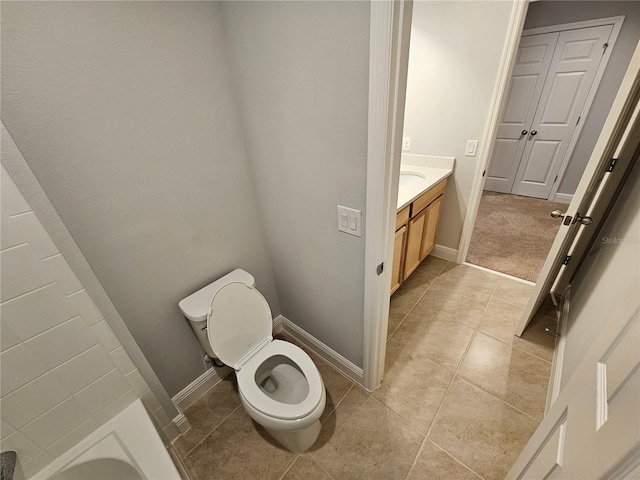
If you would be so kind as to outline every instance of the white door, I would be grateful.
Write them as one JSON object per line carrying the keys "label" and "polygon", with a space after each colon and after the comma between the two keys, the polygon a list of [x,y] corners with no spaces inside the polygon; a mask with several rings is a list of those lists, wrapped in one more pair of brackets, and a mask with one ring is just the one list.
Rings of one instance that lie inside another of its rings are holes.
{"label": "white door", "polygon": [[505,105],[497,132],[493,156],[486,173],[485,190],[506,193],[511,193],[519,163],[526,145],[526,141],[542,91],[559,34],[559,32],[522,37],[520,42],[506,96]]}
{"label": "white door", "polygon": [[614,26],[610,25],[575,29],[553,33],[523,36],[511,79],[507,98],[487,174],[484,190],[548,199],[578,123],[593,83],[607,43]]}
{"label": "white door", "polygon": [[[588,352],[545,416],[543,420],[507,476],[505,480],[608,480],[637,479],[640,471],[640,350],[637,345],[640,334],[640,323],[638,309],[638,295],[632,286],[626,285],[626,295],[613,308],[606,328],[594,339]],[[578,315],[590,316],[589,310],[581,310]],[[605,321],[601,317],[591,321]]]}
{"label": "white door", "polygon": [[601,26],[561,32],[559,36],[551,64],[529,133],[525,141],[526,145],[511,192],[515,194],[547,199],[551,191],[563,158],[567,152],[570,141],[590,90],[606,45],[614,25]]}
{"label": "white door", "polygon": [[[603,211],[602,205],[608,205],[633,158],[640,142],[640,120],[638,115],[634,115],[638,107],[640,96],[640,41],[633,55],[628,68],[598,140],[551,248],[536,282],[535,287],[515,332],[516,336],[521,336],[528,324],[551,291],[552,286],[556,280],[570,250],[577,250],[573,246],[577,233],[581,228],[583,233],[580,237],[580,242],[590,242],[599,224],[603,220],[602,216],[594,216],[591,225],[582,225],[578,218],[585,216],[588,211]],[[612,161],[617,156],[617,163],[613,171],[609,172]],[[570,258],[571,262],[579,262],[581,258]]]}

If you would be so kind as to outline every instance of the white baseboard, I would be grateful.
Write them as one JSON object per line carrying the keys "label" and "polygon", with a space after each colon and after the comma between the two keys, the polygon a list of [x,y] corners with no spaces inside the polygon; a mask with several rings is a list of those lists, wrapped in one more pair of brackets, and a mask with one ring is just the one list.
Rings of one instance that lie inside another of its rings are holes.
{"label": "white baseboard", "polygon": [[570,204],[573,198],[573,195],[560,193],[556,193],[554,196],[553,201],[561,203]]}
{"label": "white baseboard", "polygon": [[453,248],[448,247],[436,244],[430,255],[449,261],[454,262],[456,261],[458,250]]}
{"label": "white baseboard", "polygon": [[172,398],[173,403],[182,411],[186,410],[190,406],[207,391],[214,386],[221,380],[213,367],[207,370]]}
{"label": "white baseboard", "polygon": [[191,426],[186,416],[182,413],[179,414],[179,415],[175,417],[172,421],[175,426],[179,432],[180,434],[185,433],[191,428]]}
{"label": "white baseboard", "polygon": [[[323,343],[289,320],[281,315],[276,318],[278,326],[294,337],[304,345],[350,379],[362,386],[364,379],[364,374],[362,369]],[[273,324],[276,325],[276,320]]]}

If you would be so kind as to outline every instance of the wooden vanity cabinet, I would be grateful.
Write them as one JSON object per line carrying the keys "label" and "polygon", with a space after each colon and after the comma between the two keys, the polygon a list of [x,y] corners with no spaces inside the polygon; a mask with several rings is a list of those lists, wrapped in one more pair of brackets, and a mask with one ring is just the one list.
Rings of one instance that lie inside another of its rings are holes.
{"label": "wooden vanity cabinet", "polygon": [[404,282],[434,248],[441,214],[446,184],[446,178],[419,197],[397,214],[391,287],[391,294]]}
{"label": "wooden vanity cabinet", "polygon": [[396,228],[393,259],[391,286],[391,293],[394,293],[401,284],[404,279],[403,274],[403,268],[406,250],[408,229],[407,224],[409,220],[410,212],[410,206],[409,205],[396,214]]}

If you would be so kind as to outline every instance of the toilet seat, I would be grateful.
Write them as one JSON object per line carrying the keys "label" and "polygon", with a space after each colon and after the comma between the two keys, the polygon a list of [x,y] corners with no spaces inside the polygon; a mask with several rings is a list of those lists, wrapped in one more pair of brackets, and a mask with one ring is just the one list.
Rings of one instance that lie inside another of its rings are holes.
{"label": "toilet seat", "polygon": [[[273,340],[260,349],[248,362],[244,364],[242,369],[236,373],[239,389],[247,402],[257,410],[272,417],[287,420],[293,420],[305,417],[317,407],[321,400],[324,387],[321,377],[315,365],[309,356],[300,348],[289,342],[278,340]],[[296,404],[290,404],[277,401],[271,398],[263,392],[257,384],[255,378],[256,371],[266,360],[276,355],[281,355],[287,357],[297,365],[306,379],[309,391],[304,400]]]}
{"label": "toilet seat", "polygon": [[272,318],[270,309],[266,300],[258,290],[241,282],[231,282],[221,287],[212,297],[207,318],[207,336],[213,351],[220,360],[238,372],[243,365],[254,353],[272,340]]}
{"label": "toilet seat", "polygon": [[[235,369],[239,389],[245,400],[255,409],[271,417],[288,420],[294,420],[305,417],[317,407],[323,398],[324,385],[316,366],[308,355],[297,346],[285,341],[272,340],[272,318],[269,305],[258,290],[241,282],[231,282],[220,288],[212,298],[207,318],[207,336],[213,351],[220,360]],[[298,366],[308,383],[309,391],[304,400],[296,404],[290,404],[276,401],[264,393],[257,384],[255,377],[256,371],[267,359],[277,355],[281,355],[288,358]]]}

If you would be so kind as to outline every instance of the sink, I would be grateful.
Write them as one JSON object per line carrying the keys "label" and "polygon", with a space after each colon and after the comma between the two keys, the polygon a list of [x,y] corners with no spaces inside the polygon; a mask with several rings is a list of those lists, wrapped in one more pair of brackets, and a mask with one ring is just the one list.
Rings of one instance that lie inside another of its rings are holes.
{"label": "sink", "polygon": [[399,185],[407,185],[411,184],[425,180],[426,177],[420,173],[404,171],[403,173],[401,170],[400,175]]}

